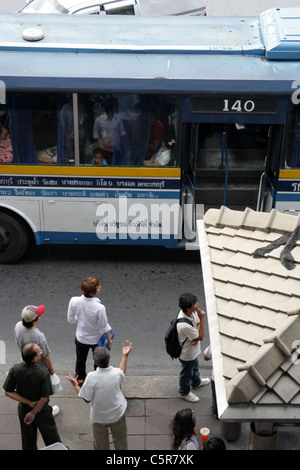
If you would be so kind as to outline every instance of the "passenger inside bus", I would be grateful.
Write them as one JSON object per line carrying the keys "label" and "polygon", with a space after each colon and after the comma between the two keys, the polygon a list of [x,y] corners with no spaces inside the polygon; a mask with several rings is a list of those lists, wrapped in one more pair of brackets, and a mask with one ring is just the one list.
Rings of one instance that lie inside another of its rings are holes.
{"label": "passenger inside bus", "polygon": [[93,137],[103,149],[103,153],[109,165],[113,164],[113,158],[115,162],[120,161],[122,149],[126,147],[126,143],[125,138],[126,134],[124,128],[122,119],[120,115],[114,111],[113,100],[108,98],[104,103],[104,113],[99,116],[95,119],[93,130]]}
{"label": "passenger inside bus", "polygon": [[1,132],[0,137],[0,163],[11,163],[13,160],[13,155],[12,146],[9,127],[8,122],[8,118],[7,114],[4,114],[0,119],[0,128]]}
{"label": "passenger inside bus", "polygon": [[37,151],[37,157],[39,162],[47,164],[56,164],[57,162],[57,148],[55,145],[54,147],[43,149],[45,150]]}
{"label": "passenger inside bus", "polygon": [[100,148],[100,147],[93,149],[93,158],[91,162],[92,165],[97,166],[106,166],[108,165],[107,161],[104,157],[103,149]]}
{"label": "passenger inside bus", "polygon": [[160,148],[162,144],[162,140],[165,133],[165,127],[162,121],[159,117],[158,113],[155,109],[151,117],[151,121],[150,136],[149,143],[147,151],[147,160],[151,158]]}
{"label": "passenger inside bus", "polygon": [[162,141],[162,145],[158,151],[154,154],[152,156],[149,160],[145,160],[144,163],[145,166],[163,167],[167,166],[171,164],[172,154],[175,144],[175,139],[170,136],[171,135],[166,135],[163,139]]}

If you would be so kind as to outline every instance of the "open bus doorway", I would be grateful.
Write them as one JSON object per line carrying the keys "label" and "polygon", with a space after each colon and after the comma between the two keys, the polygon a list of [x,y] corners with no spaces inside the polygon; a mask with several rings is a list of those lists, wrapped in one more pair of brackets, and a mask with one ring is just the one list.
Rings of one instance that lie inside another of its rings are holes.
{"label": "open bus doorway", "polygon": [[214,123],[199,123],[198,148],[195,166],[195,199],[197,204],[204,204],[205,211],[212,207],[218,207],[225,205],[233,209],[244,210],[245,206],[255,210],[259,209],[260,193],[264,186],[263,182],[264,176],[268,170],[268,166],[270,150],[270,134],[271,126],[267,124]]}

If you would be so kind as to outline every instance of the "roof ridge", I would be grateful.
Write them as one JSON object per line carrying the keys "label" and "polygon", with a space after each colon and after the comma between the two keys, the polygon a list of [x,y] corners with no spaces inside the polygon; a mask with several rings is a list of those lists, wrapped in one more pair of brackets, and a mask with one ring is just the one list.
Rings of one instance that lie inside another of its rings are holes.
{"label": "roof ridge", "polygon": [[292,232],[300,225],[300,214],[297,216],[288,214],[284,214],[274,209],[269,213],[263,212],[258,212],[248,207],[243,211],[234,210],[230,209],[223,205],[220,209],[209,209],[204,216],[204,222],[205,226],[224,226],[238,228],[245,227],[249,229],[261,229],[267,232],[274,231],[281,233]]}
{"label": "roof ridge", "polygon": [[[268,337],[264,339],[264,343],[253,356],[253,357],[242,365],[237,367],[239,372],[233,377],[227,385],[227,399],[228,403],[246,403],[253,399],[264,385],[265,386],[268,379],[278,370],[281,365],[287,358],[292,356],[294,342],[300,338],[300,308],[289,312],[288,318]],[[270,361],[269,357],[272,357],[272,361]]]}

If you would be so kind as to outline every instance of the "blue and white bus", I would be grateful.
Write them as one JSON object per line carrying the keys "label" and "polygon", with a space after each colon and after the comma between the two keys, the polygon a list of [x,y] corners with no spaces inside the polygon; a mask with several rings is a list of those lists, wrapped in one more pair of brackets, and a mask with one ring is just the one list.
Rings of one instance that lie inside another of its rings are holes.
{"label": "blue and white bus", "polygon": [[0,137],[0,263],[14,262],[23,255],[31,238],[38,244],[149,244],[170,247],[186,247],[194,240],[196,209],[200,204],[204,209],[226,205],[243,209],[247,206],[260,210],[300,211],[300,106],[300,9],[275,9],[264,12],[258,17],[147,17],[7,14],[0,16],[0,119],[2,133]]}

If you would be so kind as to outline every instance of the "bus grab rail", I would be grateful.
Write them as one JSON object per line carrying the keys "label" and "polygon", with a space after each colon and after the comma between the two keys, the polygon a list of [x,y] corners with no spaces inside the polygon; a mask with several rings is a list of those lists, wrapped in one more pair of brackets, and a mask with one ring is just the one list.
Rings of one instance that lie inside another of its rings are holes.
{"label": "bus grab rail", "polygon": [[226,132],[223,132],[222,135],[222,144],[221,163],[220,168],[223,169],[224,167],[224,154],[225,156],[226,167],[225,178],[224,190],[223,201],[223,206],[227,205],[226,204],[227,189],[228,181],[229,164],[228,162],[227,143],[227,141]]}
{"label": "bus grab rail", "polygon": [[259,188],[257,202],[256,211],[262,211],[263,203],[265,195],[266,176],[265,170],[261,175],[260,178]]}

